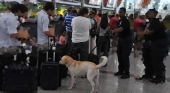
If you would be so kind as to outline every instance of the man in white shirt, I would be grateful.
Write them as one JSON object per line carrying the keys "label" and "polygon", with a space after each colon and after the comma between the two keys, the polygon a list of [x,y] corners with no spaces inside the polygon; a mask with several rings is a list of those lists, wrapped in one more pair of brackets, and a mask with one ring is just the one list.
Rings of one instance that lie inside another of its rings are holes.
{"label": "man in white shirt", "polygon": [[[19,25],[19,23],[17,19],[18,19],[18,16],[22,16],[26,14],[25,13],[29,10],[28,9],[25,5],[19,4],[17,4],[12,7],[10,12],[9,13],[5,13],[4,15],[0,17],[0,30],[1,28],[0,33],[1,31],[0,38],[0,46],[1,50],[3,49],[4,50],[4,48],[8,50],[9,49],[11,48],[9,47],[16,47],[21,45],[21,43],[22,42],[18,41],[18,33],[17,28]],[[1,55],[4,51],[1,51],[0,51]]]}
{"label": "man in white shirt", "polygon": [[71,22],[72,30],[72,46],[71,55],[73,58],[78,60],[78,55],[80,52],[80,60],[83,61],[87,61],[88,59],[89,42],[89,31],[91,28],[91,23],[89,18],[85,18],[88,16],[88,9],[86,8],[81,8],[79,11],[79,16],[76,17],[72,19],[72,24]]}
{"label": "man in white shirt", "polygon": [[[0,34],[1,32],[0,37],[0,56],[1,62],[0,67],[3,67],[5,65],[9,65],[6,63],[10,63],[5,61],[6,60],[3,56],[4,56],[4,53],[9,52],[16,52],[17,48],[17,46],[21,46],[21,42],[19,41],[18,40],[18,33],[17,28],[19,25],[18,19],[17,21],[18,16],[22,16],[26,14],[25,13],[29,10],[28,9],[25,5],[20,4],[16,4],[11,7],[10,12],[8,12],[4,14],[0,17]],[[0,87],[2,83],[2,76],[1,78],[2,72],[2,68],[0,68]],[[11,60],[10,62],[14,61],[12,60],[14,59],[8,59],[8,61]],[[4,58],[5,60],[3,60]],[[1,87],[0,89],[1,91]]]}
{"label": "man in white shirt", "polygon": [[[40,49],[44,49],[43,50],[48,48],[48,37],[51,37],[55,35],[51,33],[50,34],[49,27],[49,22],[50,24],[49,16],[52,15],[55,8],[52,2],[46,2],[45,5],[44,5],[42,10],[38,13],[37,28],[37,40],[38,46]],[[37,59],[39,60],[38,65],[38,85],[40,85],[40,72],[39,74],[40,70],[40,67],[42,63],[42,61],[40,57],[44,57],[42,52],[40,50],[39,52],[39,56],[41,56]]]}
{"label": "man in white shirt", "polygon": [[50,20],[49,19],[49,15],[53,14],[54,8],[55,8],[52,2],[48,2],[44,5],[43,10],[41,10],[38,14],[37,30],[37,36],[38,34],[37,40],[38,38],[38,43],[39,45],[43,45],[47,43],[48,43],[48,37],[50,36],[54,36],[54,34],[52,34],[49,32],[49,28],[48,28]]}

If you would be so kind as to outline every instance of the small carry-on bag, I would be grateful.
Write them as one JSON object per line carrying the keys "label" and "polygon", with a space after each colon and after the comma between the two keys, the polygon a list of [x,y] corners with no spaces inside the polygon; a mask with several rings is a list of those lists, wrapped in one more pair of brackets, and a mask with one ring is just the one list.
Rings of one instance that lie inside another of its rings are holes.
{"label": "small carry-on bag", "polygon": [[35,93],[37,91],[36,80],[36,73],[37,71],[36,67],[31,67],[24,65],[11,65],[6,68],[5,69],[5,78],[3,87],[4,91],[4,92],[11,93]]}
{"label": "small carry-on bag", "polygon": [[90,53],[89,55],[88,53],[88,61],[95,63],[97,66],[99,63],[100,57],[98,55],[92,54],[92,53],[97,46],[95,46]]}
{"label": "small carry-on bag", "polygon": [[[61,87],[61,80],[59,74],[59,70],[60,68],[59,63],[55,62],[55,48],[53,51],[53,61],[50,62],[48,59],[49,59],[48,54],[49,50],[47,51],[46,56],[46,62],[43,62],[41,66],[41,70],[40,83],[40,87],[45,90],[56,90],[60,85]],[[51,48],[50,51],[52,50]]]}

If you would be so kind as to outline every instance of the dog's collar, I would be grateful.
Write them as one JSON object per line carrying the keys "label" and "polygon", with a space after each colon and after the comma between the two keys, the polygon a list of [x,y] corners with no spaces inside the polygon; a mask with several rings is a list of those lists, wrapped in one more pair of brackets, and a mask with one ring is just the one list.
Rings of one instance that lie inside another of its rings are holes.
{"label": "dog's collar", "polygon": [[72,65],[73,63],[73,62],[67,66],[68,67]]}

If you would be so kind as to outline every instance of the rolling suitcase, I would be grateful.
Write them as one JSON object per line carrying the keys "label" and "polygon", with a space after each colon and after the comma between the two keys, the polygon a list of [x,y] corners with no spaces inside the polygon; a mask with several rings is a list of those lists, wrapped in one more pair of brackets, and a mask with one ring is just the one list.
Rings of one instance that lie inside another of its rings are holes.
{"label": "rolling suitcase", "polygon": [[[42,89],[47,90],[55,90],[61,85],[60,81],[61,82],[59,74],[59,65],[56,61],[55,63],[55,52],[54,50],[53,56],[54,60],[53,58],[53,62],[48,62],[48,60],[47,61],[42,63],[41,70],[41,75],[40,79],[41,77],[40,85]],[[48,59],[48,53],[47,51],[47,56],[46,58]]]}
{"label": "rolling suitcase", "polygon": [[6,68],[5,69],[5,77],[3,87],[4,92],[11,93],[35,93],[37,91],[36,80],[36,74],[37,70],[36,67],[31,67],[23,65],[11,65]]}
{"label": "rolling suitcase", "polygon": [[[61,79],[68,77],[67,76],[68,68],[64,65],[60,65],[60,75]],[[61,56],[60,57],[60,58],[65,55],[67,54],[67,49],[65,45],[63,45],[57,44],[56,46],[56,50],[60,50],[63,51],[63,55]],[[58,62],[60,60],[59,58]]]}
{"label": "rolling suitcase", "polygon": [[48,56],[49,49],[46,53],[46,62],[43,62],[41,66],[41,70],[40,83],[40,87],[45,90],[54,90],[58,89],[59,86],[61,86],[61,80],[59,74],[60,67],[58,63],[56,62],[55,61],[55,55],[56,57],[55,53],[56,54],[55,50],[54,50],[50,49],[50,51],[52,50],[53,52],[53,61],[49,61],[48,59],[50,58],[48,57],[49,55]]}

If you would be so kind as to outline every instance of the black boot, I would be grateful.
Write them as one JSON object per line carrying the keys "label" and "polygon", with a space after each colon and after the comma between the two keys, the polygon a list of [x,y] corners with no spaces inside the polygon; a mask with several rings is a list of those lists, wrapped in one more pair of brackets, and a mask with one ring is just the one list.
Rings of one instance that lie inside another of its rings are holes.
{"label": "black boot", "polygon": [[144,80],[151,81],[153,78],[153,76],[151,75],[144,75],[138,80]]}
{"label": "black boot", "polygon": [[166,79],[165,75],[165,71],[161,74],[163,75],[157,75],[156,78],[152,79],[150,82],[157,84],[161,83],[165,83]]}
{"label": "black boot", "polygon": [[166,79],[164,78],[157,78],[157,77],[153,79],[149,82],[157,84],[161,83],[165,83]]}
{"label": "black boot", "polygon": [[123,74],[121,77],[121,79],[126,79],[130,78],[130,74]]}
{"label": "black boot", "polygon": [[115,76],[119,76],[123,75],[123,72],[119,71],[113,75]]}

